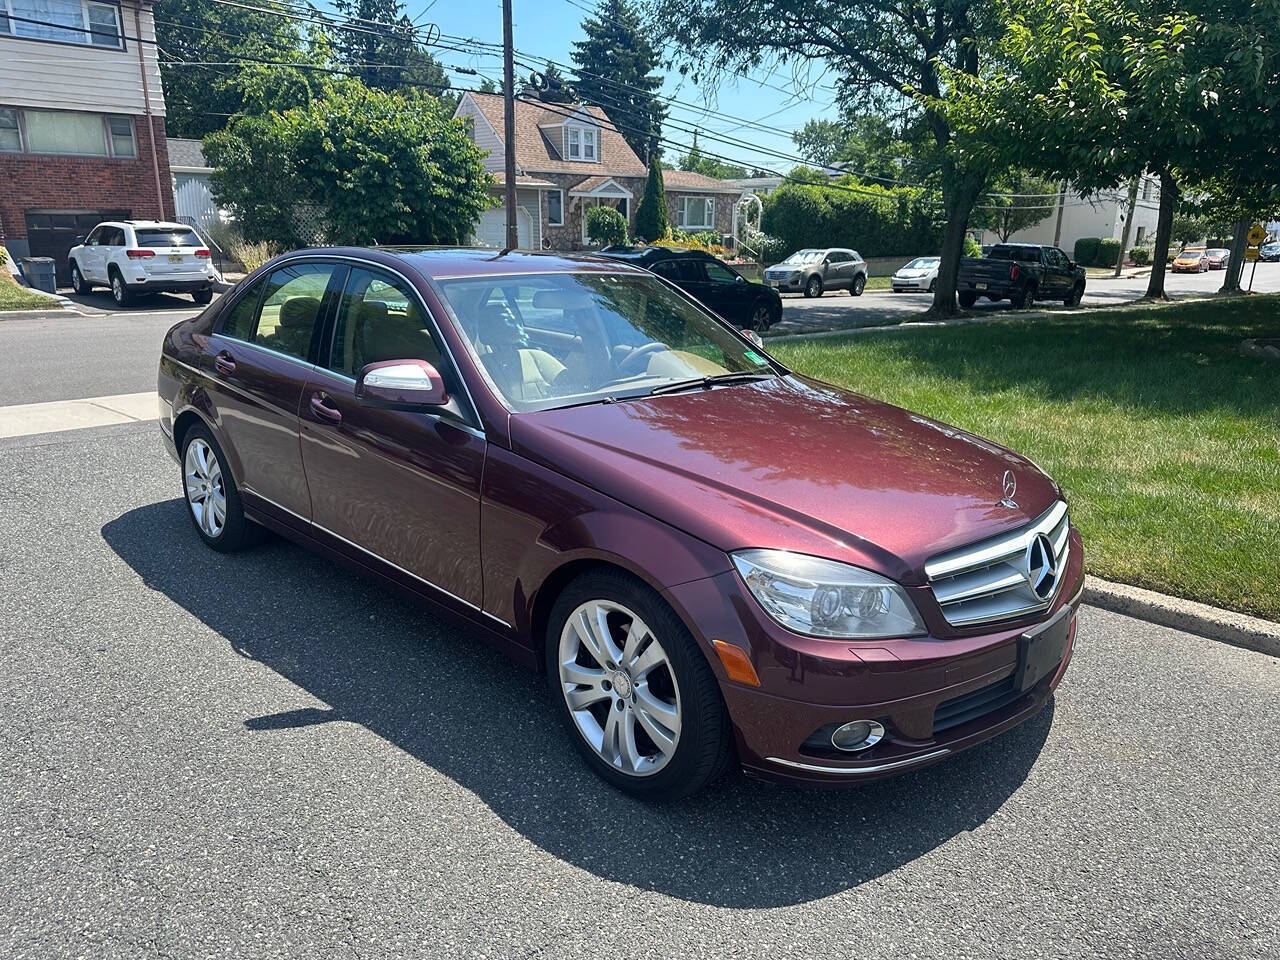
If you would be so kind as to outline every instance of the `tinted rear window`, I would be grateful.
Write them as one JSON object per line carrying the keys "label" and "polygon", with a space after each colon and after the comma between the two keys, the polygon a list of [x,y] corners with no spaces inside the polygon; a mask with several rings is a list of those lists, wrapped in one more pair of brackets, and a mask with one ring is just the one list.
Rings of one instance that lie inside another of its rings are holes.
{"label": "tinted rear window", "polygon": [[1010,245],[995,245],[989,255],[991,259],[1026,261],[1040,261],[1040,247],[1036,246]]}
{"label": "tinted rear window", "polygon": [[181,247],[199,247],[204,246],[194,231],[187,230],[140,229],[135,232],[140,246]]}

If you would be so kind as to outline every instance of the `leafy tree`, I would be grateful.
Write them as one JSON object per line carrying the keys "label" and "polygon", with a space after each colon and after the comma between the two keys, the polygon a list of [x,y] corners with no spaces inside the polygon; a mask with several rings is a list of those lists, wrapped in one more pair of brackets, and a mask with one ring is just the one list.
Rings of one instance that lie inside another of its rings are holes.
{"label": "leafy tree", "polygon": [[331,31],[337,60],[355,74],[367,87],[386,90],[419,88],[440,96],[450,87],[449,77],[442,65],[417,42],[417,29],[405,12],[400,0],[334,0],[334,8],[349,21],[363,21],[349,24],[347,30],[336,24]]}
{"label": "leafy tree", "polygon": [[586,227],[588,239],[599,245],[624,244],[627,238],[627,223],[621,213],[612,207],[602,205],[589,208],[586,215]]}
{"label": "leafy tree", "polygon": [[665,237],[669,228],[669,221],[662,170],[658,155],[654,154],[650,158],[649,170],[645,189],[636,211],[636,231],[638,236],[650,242],[655,242]]}
{"label": "leafy tree", "polygon": [[697,133],[695,130],[690,150],[679,161],[679,169],[719,179],[739,179],[748,177],[748,168],[739,165],[728,163],[702,153],[699,148]]}
{"label": "leafy tree", "polygon": [[918,121],[901,127],[880,115],[850,112],[840,120],[813,119],[791,136],[805,161],[824,167],[840,166],[865,179],[883,182],[899,181],[918,182],[928,179],[936,171],[937,162],[930,145],[928,133]]}
{"label": "leafy tree", "polygon": [[975,208],[972,225],[992,230],[1006,243],[1014,233],[1040,223],[1052,213],[1057,201],[1057,191],[1054,184],[1020,170],[992,180],[991,189]]}
{"label": "leafy tree", "polygon": [[581,23],[586,39],[574,42],[571,54],[578,78],[574,85],[582,102],[600,106],[640,158],[647,162],[660,145],[662,123],[666,115],[665,104],[658,95],[664,78],[654,72],[660,63],[659,53],[649,38],[650,31],[642,25],[637,11],[628,0],[601,0],[595,13]]}
{"label": "leafy tree", "polygon": [[306,104],[285,110],[241,115],[205,140],[206,155],[215,169],[211,179],[216,197],[233,210],[247,240],[294,246],[312,241],[300,221],[300,212],[309,205],[320,210],[324,223],[325,241],[337,243],[465,243],[481,212],[491,204],[489,189],[493,182],[483,167],[483,153],[472,143],[462,123],[450,118],[448,109],[436,98],[412,90],[403,95],[369,88],[356,79],[332,79]]}
{"label": "leafy tree", "polygon": [[970,214],[984,187],[988,167],[973,161],[967,141],[981,135],[972,128],[959,137],[946,108],[956,84],[943,75],[978,76],[982,41],[997,33],[989,15],[993,0],[740,0],[647,0],[648,12],[662,39],[673,44],[683,71],[694,75],[751,69],[768,62],[797,63],[820,62],[835,74],[845,103],[903,103],[926,127],[937,155],[938,177],[946,219],[941,252],[942,259],[932,308],[935,313],[956,313],[956,277]]}
{"label": "leafy tree", "polygon": [[531,72],[519,95],[528,99],[535,99],[548,103],[575,103],[575,94],[563,75],[552,61],[548,61],[542,72]]}
{"label": "leafy tree", "polygon": [[[247,67],[254,60],[282,61],[310,61],[304,38],[293,21],[281,15],[197,0],[158,0],[154,8],[157,44],[163,52],[161,71],[166,103],[166,128],[171,137],[202,138],[205,134],[222,128],[230,116],[244,109],[244,93],[237,68],[187,67],[181,63],[245,63]],[[267,0],[260,6],[271,6],[274,0]]]}

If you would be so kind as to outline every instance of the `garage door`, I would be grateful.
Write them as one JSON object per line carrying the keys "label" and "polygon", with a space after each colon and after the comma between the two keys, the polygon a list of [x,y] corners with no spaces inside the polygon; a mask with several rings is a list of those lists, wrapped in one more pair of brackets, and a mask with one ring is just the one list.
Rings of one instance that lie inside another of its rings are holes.
{"label": "garage door", "polygon": [[[505,245],[506,215],[504,208],[486,210],[482,215],[476,231],[477,241],[480,245],[502,249]],[[519,247],[530,250],[532,242],[532,227],[530,215],[523,207],[517,207],[517,228]]]}
{"label": "garage door", "polygon": [[58,285],[68,285],[70,281],[68,272],[67,253],[76,243],[76,238],[88,234],[100,221],[129,219],[130,214],[128,210],[73,211],[28,210],[25,215],[30,256],[54,258]]}

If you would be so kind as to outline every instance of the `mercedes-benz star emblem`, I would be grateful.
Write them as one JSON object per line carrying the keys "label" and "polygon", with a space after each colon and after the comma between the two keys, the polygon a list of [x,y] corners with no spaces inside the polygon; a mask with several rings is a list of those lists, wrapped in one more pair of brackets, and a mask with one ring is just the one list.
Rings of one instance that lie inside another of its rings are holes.
{"label": "mercedes-benz star emblem", "polygon": [[1028,546],[1026,556],[1026,574],[1029,585],[1039,599],[1046,600],[1053,594],[1058,577],[1057,563],[1051,543],[1045,534],[1037,534]]}
{"label": "mercedes-benz star emblem", "polygon": [[1011,470],[1006,470],[1002,477],[1002,483],[1003,497],[1000,501],[1001,505],[1011,509],[1016,509],[1018,505],[1013,498],[1016,493],[1017,484],[1015,476]]}

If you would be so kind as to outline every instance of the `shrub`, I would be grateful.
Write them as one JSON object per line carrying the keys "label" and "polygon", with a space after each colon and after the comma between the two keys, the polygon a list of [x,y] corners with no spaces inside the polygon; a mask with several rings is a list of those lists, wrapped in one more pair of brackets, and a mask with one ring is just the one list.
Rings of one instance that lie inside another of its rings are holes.
{"label": "shrub", "polygon": [[228,243],[225,248],[230,257],[241,264],[246,273],[251,273],[281,252],[271,243],[267,241],[262,241],[254,243],[245,240],[237,234],[228,237]]}
{"label": "shrub", "polygon": [[661,167],[656,154],[650,159],[650,168],[644,192],[636,211],[636,230],[638,235],[646,240],[653,242],[663,238],[670,229]]}
{"label": "shrub", "polygon": [[6,267],[9,261],[9,255],[7,251],[4,247],[0,246],[0,267]]}
{"label": "shrub", "polygon": [[1138,266],[1145,266],[1150,264],[1152,259],[1151,250],[1145,247],[1136,247],[1131,250],[1129,256],[1132,263]]}
{"label": "shrub", "polygon": [[627,224],[619,211],[609,206],[598,206],[588,209],[586,219],[588,239],[599,245],[618,244],[625,244],[627,239]]}
{"label": "shrub", "polygon": [[1073,258],[1077,263],[1087,266],[1096,264],[1100,239],[1095,237],[1084,237],[1076,241],[1073,252]]}
{"label": "shrub", "polygon": [[888,188],[863,184],[848,176],[832,185],[812,183],[787,183],[763,200],[763,223],[771,235],[779,239],[788,252],[800,249],[839,246],[854,248],[865,256],[911,256],[941,248],[943,214],[922,190],[911,188]]}
{"label": "shrub", "polygon": [[1114,267],[1121,251],[1121,243],[1117,240],[1108,238],[1099,241],[1094,265],[1101,267]]}
{"label": "shrub", "polygon": [[962,254],[965,257],[982,257],[982,246],[972,234],[966,234]]}

